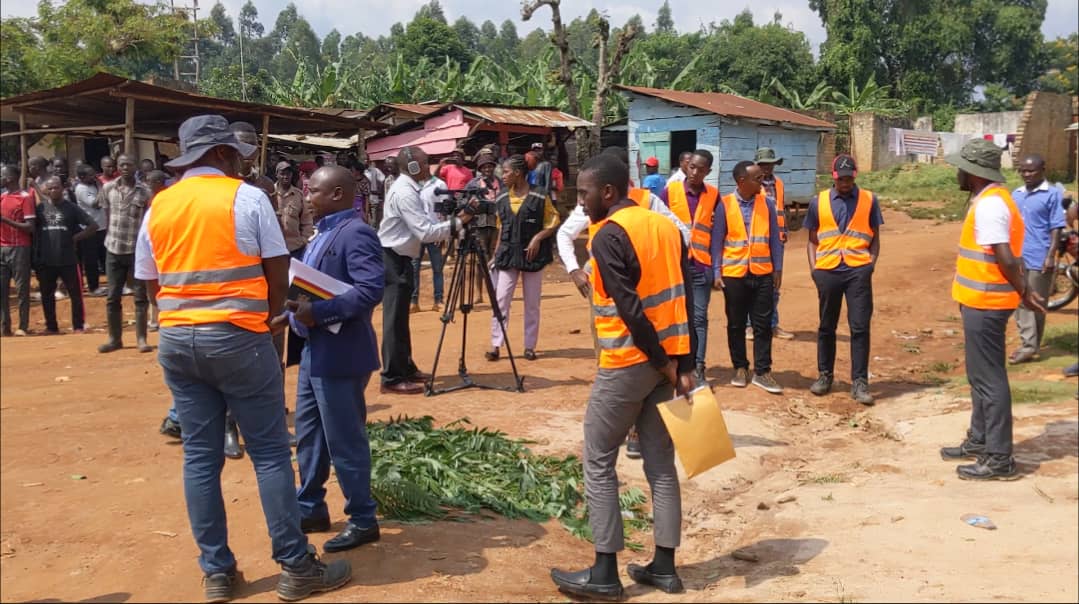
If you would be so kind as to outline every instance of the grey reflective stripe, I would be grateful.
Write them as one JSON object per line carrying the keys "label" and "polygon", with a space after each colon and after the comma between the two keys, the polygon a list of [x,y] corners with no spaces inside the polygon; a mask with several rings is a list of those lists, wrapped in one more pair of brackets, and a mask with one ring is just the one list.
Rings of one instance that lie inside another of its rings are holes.
{"label": "grey reflective stripe", "polygon": [[743,240],[734,241],[730,240],[726,240],[724,244],[727,248],[737,249],[742,248],[748,247],[749,243],[747,241]]}
{"label": "grey reflective stripe", "polygon": [[749,259],[737,259],[723,258],[721,266],[749,266]]}
{"label": "grey reflective stripe", "polygon": [[819,232],[817,233],[818,240],[823,239],[834,237],[841,235],[840,231],[836,230],[828,230],[830,231]]}
{"label": "grey reflective stripe", "polygon": [[161,286],[178,286],[211,283],[221,283],[256,278],[264,275],[261,264],[252,265],[233,268],[198,271],[163,273],[159,275],[158,281]]}
{"label": "grey reflective stripe", "polygon": [[964,258],[993,264],[997,263],[995,255],[970,250],[963,248],[959,248],[959,256]]}
{"label": "grey reflective stripe", "polygon": [[694,226],[693,224],[695,230],[699,230],[705,233],[710,234],[711,232],[711,228],[704,225],[700,223],[694,223]]}
{"label": "grey reflective stripe", "polygon": [[678,284],[672,287],[641,299],[643,308],[648,309],[662,304],[685,295],[685,289],[684,284]]}
{"label": "grey reflective stripe", "polygon": [[159,297],[158,306],[161,311],[173,311],[194,309],[203,310],[229,310],[259,312],[269,312],[268,301],[264,299],[230,298],[181,298]]}
{"label": "grey reflective stripe", "polygon": [[[614,349],[627,348],[635,345],[630,333],[626,335],[614,338],[597,338],[599,346],[604,349]],[[660,342],[670,337],[679,336],[689,336],[689,326],[688,322],[674,324],[656,333]]]}
{"label": "grey reflective stripe", "polygon": [[818,249],[815,256],[819,259],[825,257],[835,255],[840,255],[842,250],[837,249],[822,251]]}
{"label": "grey reflective stripe", "polygon": [[749,239],[753,243],[770,243],[770,241],[769,237],[766,237],[754,236]]}
{"label": "grey reflective stripe", "polygon": [[710,252],[710,248],[707,246],[700,243],[693,241],[695,242],[691,242],[691,248],[694,249],[705,252]]}
{"label": "grey reflective stripe", "polygon": [[845,234],[846,236],[862,240],[868,242],[872,242],[872,236],[860,232],[848,230]]}
{"label": "grey reflective stripe", "polygon": [[617,308],[613,305],[593,305],[593,308],[595,316],[606,317],[613,317],[617,316]]}
{"label": "grey reflective stripe", "polygon": [[985,283],[972,280],[956,274],[955,281],[961,285],[974,290],[985,292],[1011,293],[1016,291],[1012,285],[1008,283]]}
{"label": "grey reflective stripe", "polygon": [[771,257],[769,256],[767,257],[752,257],[751,260],[752,263],[764,263],[771,264]]}

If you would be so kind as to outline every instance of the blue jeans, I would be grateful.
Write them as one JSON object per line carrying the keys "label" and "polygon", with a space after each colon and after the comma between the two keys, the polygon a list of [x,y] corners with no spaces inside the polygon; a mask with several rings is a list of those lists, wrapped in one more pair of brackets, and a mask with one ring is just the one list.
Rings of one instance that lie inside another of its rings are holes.
{"label": "blue jeans", "polygon": [[713,282],[711,269],[702,269],[694,264],[692,268],[692,287],[693,297],[692,324],[696,334],[696,342],[695,361],[696,365],[704,365],[707,345],[708,312]]}
{"label": "blue jeans", "polygon": [[420,255],[412,260],[413,270],[413,289],[411,303],[417,305],[419,296],[420,265],[425,251],[429,257],[431,265],[434,291],[434,303],[439,304],[443,303],[444,285],[443,269],[445,261],[438,243],[426,243],[421,248]]}
{"label": "blue jeans", "polygon": [[371,374],[359,377],[327,378],[312,377],[310,373],[310,350],[306,345],[302,353],[297,391],[295,426],[297,435],[297,458],[300,474],[300,485],[297,495],[301,512],[304,518],[329,518],[329,513],[325,501],[326,490],[324,486],[329,477],[331,461],[346,501],[345,512],[351,523],[361,527],[369,527],[375,524],[376,504],[371,495],[371,453],[365,425],[367,413],[364,392]]}
{"label": "blue jeans", "polygon": [[206,575],[225,572],[235,567],[236,560],[227,543],[226,513],[222,496],[220,477],[225,460],[223,452],[226,411],[230,411],[238,424],[254,467],[263,510],[271,538],[273,559],[284,565],[295,565],[306,555],[308,540],[302,532],[284,410],[283,378],[280,363],[269,333],[254,333],[229,324],[207,325],[164,328],[160,329],[159,358],[166,383],[171,390],[181,426],[184,452],[184,492],[192,531],[200,551],[199,564]]}

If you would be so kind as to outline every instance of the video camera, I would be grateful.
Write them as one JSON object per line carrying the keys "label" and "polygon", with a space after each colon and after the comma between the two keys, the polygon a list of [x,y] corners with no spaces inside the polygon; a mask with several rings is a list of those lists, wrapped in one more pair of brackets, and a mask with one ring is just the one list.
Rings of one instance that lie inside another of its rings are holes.
{"label": "video camera", "polygon": [[486,193],[486,189],[479,187],[467,187],[463,189],[436,188],[433,193],[438,196],[450,196],[450,198],[435,203],[435,211],[445,216],[452,216],[462,211],[472,215],[495,214],[495,204],[482,198]]}

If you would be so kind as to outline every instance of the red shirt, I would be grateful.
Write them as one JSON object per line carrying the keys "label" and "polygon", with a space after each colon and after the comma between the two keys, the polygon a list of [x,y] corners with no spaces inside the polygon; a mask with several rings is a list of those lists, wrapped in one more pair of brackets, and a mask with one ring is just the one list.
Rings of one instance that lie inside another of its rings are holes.
{"label": "red shirt", "polygon": [[[5,192],[0,195],[0,214],[9,219],[16,222],[24,222],[26,218],[34,218],[36,214],[32,195],[25,191]],[[0,224],[0,247],[29,247],[31,243],[31,235],[7,224]]]}
{"label": "red shirt", "polygon": [[455,190],[464,189],[474,176],[471,170],[467,167],[453,164],[446,164],[439,172],[439,177],[446,182],[447,188]]}
{"label": "red shirt", "polygon": [[119,177],[119,172],[114,177],[108,178],[103,174],[97,174],[97,178],[101,185],[103,185]]}

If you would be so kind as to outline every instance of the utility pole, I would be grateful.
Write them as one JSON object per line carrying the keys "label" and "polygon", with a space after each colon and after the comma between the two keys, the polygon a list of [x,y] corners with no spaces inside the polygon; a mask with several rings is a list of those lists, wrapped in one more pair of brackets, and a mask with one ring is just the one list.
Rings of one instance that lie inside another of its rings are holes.
{"label": "utility pole", "polygon": [[174,61],[174,79],[179,80],[184,80],[188,81],[198,88],[200,79],[199,38],[197,13],[199,9],[198,0],[192,0],[192,5],[177,4],[176,0],[170,0],[170,6],[174,14],[180,14],[186,19],[191,19],[191,37],[185,45],[181,53]]}
{"label": "utility pole", "polygon": [[237,27],[239,46],[239,53],[241,77],[241,82],[242,100],[246,102],[247,101],[246,90],[246,82],[244,56],[243,43],[244,38],[243,23],[239,16],[237,16]]}

